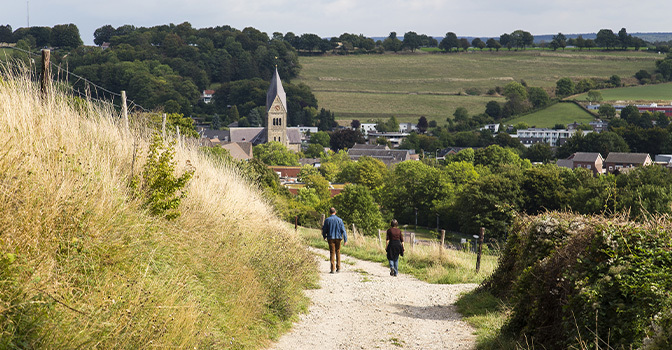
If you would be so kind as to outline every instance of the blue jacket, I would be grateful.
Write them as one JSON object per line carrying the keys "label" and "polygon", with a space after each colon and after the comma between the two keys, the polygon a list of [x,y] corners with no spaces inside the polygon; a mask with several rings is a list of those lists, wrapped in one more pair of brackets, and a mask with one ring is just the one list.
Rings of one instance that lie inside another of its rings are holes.
{"label": "blue jacket", "polygon": [[324,224],[322,228],[322,232],[323,238],[328,239],[342,239],[347,243],[347,234],[342,219],[335,215],[332,215],[325,219]]}

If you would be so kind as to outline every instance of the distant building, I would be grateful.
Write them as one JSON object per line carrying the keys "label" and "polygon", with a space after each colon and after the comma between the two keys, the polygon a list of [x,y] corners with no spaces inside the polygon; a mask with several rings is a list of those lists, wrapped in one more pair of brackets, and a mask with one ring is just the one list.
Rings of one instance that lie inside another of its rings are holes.
{"label": "distant building", "polygon": [[531,128],[527,129],[518,129],[516,136],[524,146],[528,147],[536,143],[546,143],[553,147],[563,145],[568,138],[572,136],[577,132],[581,132],[585,135],[589,133],[590,131],[559,129],[558,130],[545,128]]}
{"label": "distant building", "polygon": [[496,123],[498,124],[488,124],[480,128],[479,130],[488,130],[492,132],[493,134],[497,134],[499,132],[500,124]]}
{"label": "distant building", "polygon": [[384,133],[376,132],[369,132],[367,136],[368,136],[368,142],[371,144],[376,144],[376,140],[380,137],[384,138],[396,148],[400,145],[403,140],[411,134],[407,133],[400,133],[388,132]]}
{"label": "distant building", "polygon": [[566,159],[559,159],[556,164],[557,166],[571,168],[569,169],[580,168],[584,168],[590,170],[595,174],[601,174],[604,172],[603,163],[604,165],[604,160],[600,153],[592,153],[576,152]]}
{"label": "distant building", "polygon": [[212,99],[215,92],[215,90],[203,90],[202,94],[201,95],[201,100],[205,101],[203,102],[207,104],[208,104],[212,102]]}
{"label": "distant building", "polygon": [[[663,112],[667,116],[672,116],[672,105],[659,105],[656,103],[645,105],[635,105],[640,113],[647,111],[652,113],[657,112]],[[614,109],[619,113],[629,105],[613,105]],[[591,105],[585,107],[590,110],[598,110],[600,106],[599,104],[595,105]]]}
{"label": "distant building", "polygon": [[348,154],[351,160],[357,160],[364,156],[375,158],[380,160],[388,166],[408,160],[418,160],[419,158],[417,154],[412,150],[395,150],[383,145],[369,145],[355,144],[352,148],[348,149]]}
{"label": "distant building", "polygon": [[607,157],[604,164],[606,171],[612,173],[618,170],[619,172],[625,169],[635,168],[636,167],[645,166],[653,164],[651,158],[648,153],[627,153],[611,152]]}

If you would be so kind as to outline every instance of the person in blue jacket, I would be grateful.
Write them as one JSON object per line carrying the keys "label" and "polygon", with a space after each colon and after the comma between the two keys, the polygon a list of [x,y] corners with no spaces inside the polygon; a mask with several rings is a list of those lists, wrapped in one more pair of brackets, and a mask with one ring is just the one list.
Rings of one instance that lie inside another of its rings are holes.
{"label": "person in blue jacket", "polygon": [[347,245],[347,235],[343,221],[336,214],[336,209],[332,207],[330,210],[330,216],[325,219],[322,229],[323,238],[328,241],[330,252],[330,257],[331,269],[329,273],[340,272],[340,252],[341,240],[343,240],[343,245]]}

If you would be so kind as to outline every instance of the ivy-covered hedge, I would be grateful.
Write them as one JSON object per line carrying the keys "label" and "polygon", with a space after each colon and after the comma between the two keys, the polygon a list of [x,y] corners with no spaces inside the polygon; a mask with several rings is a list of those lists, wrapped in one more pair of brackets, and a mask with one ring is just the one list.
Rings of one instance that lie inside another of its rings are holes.
{"label": "ivy-covered hedge", "polygon": [[648,349],[672,349],[672,225],[667,218],[644,224],[630,222],[624,219],[581,216],[563,213],[549,213],[533,217],[521,217],[515,223],[500,261],[500,267],[484,285],[488,291],[508,301],[512,312],[501,332],[505,336],[530,341],[549,349],[586,348],[615,349],[643,348]]}

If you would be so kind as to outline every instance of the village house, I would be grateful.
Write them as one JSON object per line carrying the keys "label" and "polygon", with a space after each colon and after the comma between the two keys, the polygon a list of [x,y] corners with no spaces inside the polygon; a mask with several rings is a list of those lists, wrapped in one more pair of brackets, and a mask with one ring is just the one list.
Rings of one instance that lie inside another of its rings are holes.
{"label": "village house", "polygon": [[355,144],[352,148],[348,149],[349,158],[355,161],[364,156],[375,158],[380,160],[388,166],[408,160],[418,160],[419,156],[412,150],[394,150],[384,145],[369,145]]}
{"label": "village house", "polygon": [[611,152],[609,154],[604,162],[604,166],[607,172],[612,173],[617,172],[615,171],[622,172],[637,167],[650,165],[653,164],[651,157],[646,153],[627,153]]}
{"label": "village house", "polygon": [[516,135],[511,137],[517,138],[525,147],[529,147],[533,144],[538,143],[547,143],[552,147],[559,146],[565,143],[567,139],[574,135],[576,132],[581,132],[585,135],[592,131],[579,130],[536,128],[531,128],[527,129],[518,129]]}
{"label": "village house", "polygon": [[556,164],[556,165],[560,167],[564,167],[572,169],[579,168],[584,168],[592,171],[595,175],[604,173],[604,159],[600,153],[594,153],[576,152],[566,159],[559,159]]}

